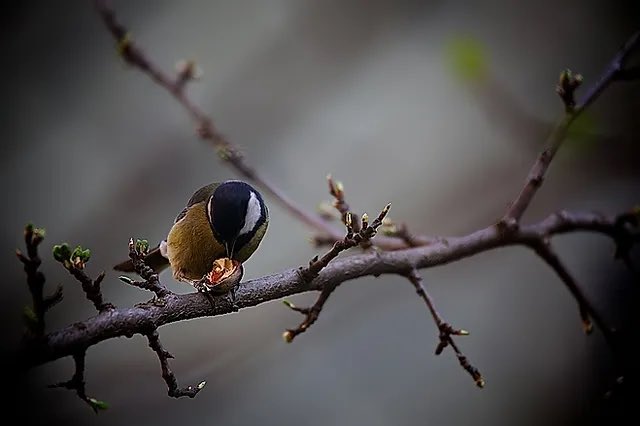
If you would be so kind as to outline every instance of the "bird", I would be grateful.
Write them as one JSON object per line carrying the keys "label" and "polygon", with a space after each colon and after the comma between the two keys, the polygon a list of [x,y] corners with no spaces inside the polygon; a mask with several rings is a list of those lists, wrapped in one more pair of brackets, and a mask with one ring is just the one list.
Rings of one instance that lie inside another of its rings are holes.
{"label": "bird", "polygon": [[[170,266],[176,280],[193,284],[200,280],[210,271],[215,260],[226,257],[243,263],[256,251],[266,232],[269,221],[268,209],[259,192],[247,183],[239,180],[228,180],[223,182],[216,182],[203,186],[193,193],[186,206],[177,216],[166,238],[145,256],[145,263],[158,273]],[[133,261],[129,260],[114,266],[115,271],[134,272]]]}

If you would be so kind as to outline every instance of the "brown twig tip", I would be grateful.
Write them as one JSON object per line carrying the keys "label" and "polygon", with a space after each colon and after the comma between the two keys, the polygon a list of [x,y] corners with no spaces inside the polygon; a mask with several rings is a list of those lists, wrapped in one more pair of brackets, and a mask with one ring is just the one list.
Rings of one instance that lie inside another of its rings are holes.
{"label": "brown twig tip", "polygon": [[575,106],[575,91],[583,83],[583,76],[580,74],[574,74],[570,69],[565,69],[560,74],[559,80],[556,87],[556,92],[562,100],[565,106],[567,112],[572,112]]}
{"label": "brown twig tip", "polygon": [[153,331],[146,333],[150,348],[156,353],[160,363],[162,372],[162,376],[167,385],[168,391],[168,395],[175,398],[186,397],[193,398],[206,386],[206,381],[201,381],[195,386],[188,386],[184,388],[179,388],[177,380],[169,365],[169,359],[174,358],[169,352],[164,349],[160,341],[157,329],[154,329]]}

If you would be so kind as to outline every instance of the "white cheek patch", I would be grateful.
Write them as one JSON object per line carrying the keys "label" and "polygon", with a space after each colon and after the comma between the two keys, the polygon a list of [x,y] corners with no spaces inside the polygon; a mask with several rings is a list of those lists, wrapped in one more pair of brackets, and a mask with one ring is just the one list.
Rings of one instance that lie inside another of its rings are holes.
{"label": "white cheek patch", "polygon": [[159,244],[160,253],[163,257],[168,259],[168,249],[166,240],[164,240]]}
{"label": "white cheek patch", "polygon": [[252,231],[261,217],[261,208],[260,203],[255,193],[251,192],[250,198],[248,202],[244,225],[242,229],[240,230],[239,235],[247,234]]}
{"label": "white cheek patch", "polygon": [[209,199],[207,206],[206,212],[208,219],[209,223],[213,223],[212,216],[212,210],[211,212],[213,198],[212,195]]}

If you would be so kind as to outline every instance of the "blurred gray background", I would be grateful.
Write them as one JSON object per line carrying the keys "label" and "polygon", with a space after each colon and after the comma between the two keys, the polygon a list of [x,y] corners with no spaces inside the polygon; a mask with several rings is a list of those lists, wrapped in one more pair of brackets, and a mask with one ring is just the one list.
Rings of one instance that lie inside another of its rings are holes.
{"label": "blurred gray background", "polygon": [[[567,66],[582,73],[590,85],[640,19],[637,3],[600,1],[337,1],[115,1],[116,10],[145,51],[166,71],[180,59],[195,59],[205,72],[201,80],[188,88],[190,96],[208,112],[229,139],[243,148],[249,163],[310,210],[328,197],[324,176],[329,173],[344,182],[351,208],[372,213],[392,201],[392,218],[407,222],[414,233],[459,236],[494,222],[517,193],[550,126],[563,110],[553,90],[559,71]],[[182,386],[207,380],[208,386],[193,400],[167,398],[157,359],[142,337],[112,340],[91,348],[87,355],[88,394],[109,402],[112,408],[96,417],[72,392],[45,388],[72,376],[74,363],[68,358],[33,370],[16,385],[12,402],[21,422],[56,424],[137,424],[418,425],[541,425],[598,423],[613,411],[602,398],[615,378],[613,359],[600,334],[583,336],[574,300],[549,268],[525,248],[495,250],[446,266],[422,272],[444,318],[473,333],[458,343],[486,378],[487,388],[479,391],[449,351],[436,358],[437,329],[409,283],[398,277],[366,278],[340,286],[312,329],[286,346],[280,333],[302,320],[277,301],[231,315],[173,324],[159,329],[164,346],[176,356],[171,365]],[[49,289],[63,282],[66,299],[46,317],[49,331],[95,314],[78,286],[48,255],[51,245],[65,241],[90,247],[93,253],[88,272],[110,271],[103,285],[106,298],[121,307],[149,299],[149,294],[121,284],[109,268],[126,256],[129,236],[160,240],[194,189],[212,181],[237,177],[196,134],[184,111],[160,88],[121,61],[89,1],[9,1],[2,17],[2,180],[7,187],[2,232],[4,291],[1,301],[5,353],[20,341],[22,307],[30,302],[23,272],[11,253],[22,244],[21,229],[28,220],[48,229],[43,254]],[[563,147],[525,219],[533,222],[560,208],[618,212],[639,202],[638,147],[640,88],[635,82],[613,86],[590,111],[576,135]],[[628,287],[629,273],[611,258],[613,244],[603,237],[577,234],[557,239],[556,245],[567,265],[612,323],[624,329],[637,294]],[[308,243],[311,233],[270,199],[271,225],[259,251],[246,264],[246,279],[305,264],[318,250]],[[164,273],[161,279],[175,292],[193,291]],[[481,76],[465,74],[467,60],[479,67]],[[313,294],[291,298],[299,305],[313,302]]]}

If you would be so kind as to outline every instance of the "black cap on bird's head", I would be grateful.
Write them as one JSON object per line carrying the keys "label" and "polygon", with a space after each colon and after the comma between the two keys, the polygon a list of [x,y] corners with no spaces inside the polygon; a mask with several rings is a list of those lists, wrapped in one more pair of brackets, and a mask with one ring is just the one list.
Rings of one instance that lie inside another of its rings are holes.
{"label": "black cap on bird's head", "polygon": [[207,201],[207,216],[214,235],[225,248],[228,257],[232,258],[255,235],[256,231],[266,220],[266,208],[260,194],[250,185],[241,181],[226,181],[219,185]]}

